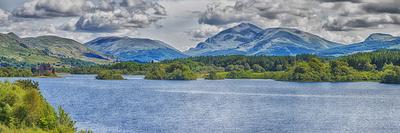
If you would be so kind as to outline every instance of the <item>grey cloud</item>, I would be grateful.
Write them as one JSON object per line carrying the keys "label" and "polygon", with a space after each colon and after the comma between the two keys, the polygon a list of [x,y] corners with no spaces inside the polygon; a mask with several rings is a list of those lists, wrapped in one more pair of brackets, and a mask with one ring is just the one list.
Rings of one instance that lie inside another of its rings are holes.
{"label": "grey cloud", "polygon": [[361,0],[318,0],[321,2],[347,2],[356,3],[360,3],[363,1]]}
{"label": "grey cloud", "polygon": [[0,10],[0,25],[4,25],[8,23],[9,23],[9,19],[10,15],[8,12],[1,9]]}
{"label": "grey cloud", "polygon": [[329,19],[327,23],[324,24],[323,28],[329,31],[344,31],[353,30],[361,28],[375,28],[381,25],[387,24],[400,25],[400,17],[395,15],[364,15],[366,16],[351,18],[340,18],[342,17],[333,18]]}
{"label": "grey cloud", "polygon": [[299,17],[304,17],[311,16],[314,14],[313,10],[310,10],[305,7],[293,6],[289,6],[288,4],[261,0],[248,0],[246,1],[237,1],[234,6],[227,6],[223,7],[218,4],[213,4],[208,6],[206,11],[201,15],[199,19],[199,23],[204,24],[218,25],[222,25],[244,21],[264,21],[276,19],[285,19],[290,21],[286,23],[291,23],[296,20],[288,18]]}
{"label": "grey cloud", "polygon": [[275,20],[286,20],[284,21],[280,21],[282,25],[290,26],[297,23],[297,19],[301,19],[305,17],[313,17],[318,12],[311,7],[318,6],[316,2],[299,1],[291,0],[282,2],[277,0],[268,0],[270,1],[262,0],[248,0],[246,1],[237,1],[234,6],[227,6],[223,7],[218,4],[209,5],[206,11],[201,15],[199,19],[199,23],[204,24],[219,25],[223,25],[227,24],[240,22],[244,21],[248,21],[252,22],[257,21],[263,22]]}
{"label": "grey cloud", "polygon": [[236,6],[232,6],[220,7],[222,6],[218,3],[214,3],[209,5],[208,4],[207,10],[203,13],[199,19],[199,23],[205,24],[216,25],[222,25],[231,23],[236,22],[250,20],[256,14],[249,12],[245,13],[247,12],[237,13],[242,11],[241,8],[242,5],[238,4],[234,5]]}
{"label": "grey cloud", "polygon": [[[151,3],[141,0],[124,0],[120,3],[116,1],[110,0],[108,2],[98,3],[93,3],[90,8],[90,11],[88,11],[83,15],[78,20],[75,25],[75,30],[87,31],[94,32],[102,32],[113,31],[118,30],[122,28],[142,28],[155,22],[161,19],[167,14],[165,10],[162,6],[157,3]],[[69,24],[65,26],[64,25],[63,29],[72,30],[70,24]]]}
{"label": "grey cloud", "polygon": [[85,0],[31,0],[31,1],[24,3],[22,7],[18,8],[13,11],[13,14],[18,17],[24,17],[39,18],[56,17],[60,17],[79,16],[80,15],[82,11],[82,7],[85,3]]}
{"label": "grey cloud", "polygon": [[363,6],[363,8],[366,12],[373,13],[385,13],[400,14],[400,1],[391,1],[387,2],[383,1],[380,1],[376,3],[369,3]]}
{"label": "grey cloud", "polygon": [[156,2],[147,2],[143,0],[121,0],[123,1],[117,0],[31,0],[31,1],[24,3],[22,7],[18,8],[13,11],[13,14],[18,17],[40,18],[59,17],[64,17],[79,16],[83,15],[87,13],[91,13],[99,10],[104,11],[113,11],[117,8],[124,8],[132,12],[147,12],[151,10],[153,14],[160,15],[167,15],[165,8]]}
{"label": "grey cloud", "polygon": [[186,32],[194,38],[206,38],[211,36],[223,30],[221,27],[210,25],[201,25],[200,28],[195,30],[190,31]]}

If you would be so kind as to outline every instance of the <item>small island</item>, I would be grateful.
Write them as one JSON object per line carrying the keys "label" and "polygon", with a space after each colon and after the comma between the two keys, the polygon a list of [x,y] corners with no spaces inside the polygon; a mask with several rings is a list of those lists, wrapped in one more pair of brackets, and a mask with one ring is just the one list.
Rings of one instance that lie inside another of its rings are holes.
{"label": "small island", "polygon": [[122,75],[121,72],[110,70],[105,70],[98,72],[98,73],[96,77],[96,79],[101,80],[125,80]]}
{"label": "small island", "polygon": [[145,79],[156,80],[195,80],[197,79],[197,75],[193,72],[189,66],[182,63],[172,63],[170,64],[157,64],[152,66],[148,71],[145,76]]}

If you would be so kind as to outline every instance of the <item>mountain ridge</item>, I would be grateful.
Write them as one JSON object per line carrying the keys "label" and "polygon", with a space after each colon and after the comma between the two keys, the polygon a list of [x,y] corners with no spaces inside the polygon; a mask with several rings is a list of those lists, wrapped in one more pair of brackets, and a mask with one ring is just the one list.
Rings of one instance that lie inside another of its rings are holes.
{"label": "mountain ridge", "polygon": [[195,48],[189,49],[186,53],[193,56],[205,56],[226,55],[235,54],[239,53],[243,55],[293,55],[310,53],[314,53],[320,50],[326,49],[343,45],[343,44],[332,42],[313,34],[296,29],[290,28],[273,28],[263,29],[259,27],[249,23],[243,23],[236,26],[227,29],[207,39],[203,42],[199,43]]}
{"label": "mountain ridge", "polygon": [[158,40],[155,40],[144,38],[117,37],[112,36],[108,37],[100,37],[86,43],[84,44],[90,48],[98,51],[104,54],[111,55],[115,57],[119,61],[126,61],[147,62],[160,61],[164,60],[180,58],[186,57],[186,55],[182,53],[178,50],[168,44]]}

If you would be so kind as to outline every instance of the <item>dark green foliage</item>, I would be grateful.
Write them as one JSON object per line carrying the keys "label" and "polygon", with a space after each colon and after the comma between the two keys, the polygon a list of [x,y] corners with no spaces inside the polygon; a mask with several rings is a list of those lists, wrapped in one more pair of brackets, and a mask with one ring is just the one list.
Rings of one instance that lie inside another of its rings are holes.
{"label": "dark green foliage", "polygon": [[71,73],[96,73],[103,70],[118,70],[125,74],[142,74],[146,73],[146,79],[169,80],[184,80],[195,79],[196,75],[202,75],[207,79],[221,79],[225,78],[234,79],[245,79],[249,78],[286,80],[295,81],[318,82],[322,81],[333,82],[364,81],[378,81],[382,79],[384,74],[387,80],[393,80],[397,76],[391,71],[383,72],[385,64],[393,64],[395,67],[400,65],[400,50],[379,50],[379,51],[368,53],[361,53],[353,55],[331,59],[319,58],[313,55],[285,56],[241,56],[237,55],[225,56],[194,57],[183,59],[170,60],[159,63],[144,64],[132,63],[117,63],[112,65],[94,66],[73,69]]}
{"label": "dark green foliage", "polygon": [[69,58],[60,58],[60,60],[61,64],[66,65],[73,66],[71,67],[76,67],[91,66],[96,64],[94,62],[84,61],[79,59]]}
{"label": "dark green foliage", "polygon": [[[249,66],[254,66],[252,65],[257,64],[264,68],[267,71],[278,71],[287,70],[287,68],[300,61],[308,61],[312,58],[316,58],[316,56],[312,55],[287,56],[248,56],[234,55],[230,55],[228,56],[210,56],[198,57],[194,57],[183,59],[179,59],[172,61],[166,61],[162,63],[164,63],[177,62],[175,61],[182,62],[186,62],[190,61],[194,62],[198,62],[204,65],[208,65],[210,66],[212,65],[218,67],[228,68],[229,65],[242,65],[240,66],[235,66],[237,71],[237,67],[245,69],[249,69]],[[226,70],[229,71],[233,71],[231,70]]]}
{"label": "dark green foliage", "polygon": [[287,80],[298,81],[330,81],[331,79],[331,77],[329,65],[328,65],[317,58],[313,58],[308,62],[300,62],[295,65],[291,68],[289,69],[288,74],[289,72],[288,77],[286,77]]}
{"label": "dark green foliage", "polygon": [[215,71],[211,71],[207,76],[205,79],[210,80],[220,80],[225,79],[225,75],[223,74],[221,74]]}
{"label": "dark green foliage", "polygon": [[19,69],[11,67],[0,67],[0,77],[29,77],[33,76],[32,72],[30,70],[26,69]]}
{"label": "dark green foliage", "polygon": [[145,77],[146,79],[161,80],[196,80],[197,78],[196,74],[191,70],[189,66],[182,63],[170,63],[172,64],[160,65],[156,65],[152,67],[151,68],[147,73]]}
{"label": "dark green foliage", "polygon": [[253,64],[252,67],[253,71],[255,72],[262,73],[260,72],[265,72],[265,69],[261,66],[258,64]]}
{"label": "dark green foliage", "polygon": [[151,66],[151,67],[146,74],[145,79],[159,80],[163,80],[166,79],[166,75],[165,68],[161,65],[155,65]]}
{"label": "dark green foliage", "polygon": [[358,70],[361,70],[366,71],[374,69],[379,70],[383,70],[383,67],[387,64],[400,65],[400,50],[379,50],[375,52],[361,53],[356,54],[344,57],[342,57],[338,60],[342,60],[346,62],[352,67]]}
{"label": "dark green foliage", "polygon": [[191,71],[190,67],[181,63],[175,63],[168,65],[165,69],[166,74],[166,78],[164,79],[171,80],[196,80],[197,78],[195,74]]}
{"label": "dark green foliage", "polygon": [[244,71],[245,70],[245,66],[241,65],[229,65],[224,69],[227,71]]}
{"label": "dark green foliage", "polygon": [[96,79],[103,80],[124,80],[123,76],[122,76],[121,72],[110,70],[105,70],[101,71],[97,74]]}
{"label": "dark green foliage", "polygon": [[26,62],[20,62],[15,59],[3,57],[0,57],[0,67],[12,67],[25,68],[29,68],[35,66],[32,64],[30,64]]}
{"label": "dark green foliage", "polygon": [[395,66],[392,64],[388,65],[385,65],[384,68],[384,73],[382,79],[382,83],[399,84],[400,84],[400,66]]}
{"label": "dark green foliage", "polygon": [[252,72],[248,71],[232,71],[228,73],[226,77],[228,79],[249,79],[253,76],[251,76]]}

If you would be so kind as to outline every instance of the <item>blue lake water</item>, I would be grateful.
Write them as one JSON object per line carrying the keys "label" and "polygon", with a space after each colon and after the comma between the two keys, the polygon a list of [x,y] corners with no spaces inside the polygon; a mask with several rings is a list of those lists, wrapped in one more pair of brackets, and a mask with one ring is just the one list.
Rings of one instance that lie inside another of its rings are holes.
{"label": "blue lake water", "polygon": [[[67,75],[62,78],[32,78],[40,83],[41,92],[53,106],[62,106],[77,122],[78,129],[91,129],[97,133],[161,132],[172,133],[213,133],[217,132],[238,133],[267,132],[298,132],[302,133],[323,132],[375,132],[396,133],[400,131],[400,85],[390,85],[368,82],[346,83],[306,83],[284,82],[269,80],[232,80],[210,81],[205,80],[189,81],[161,81],[145,80],[139,76],[127,76],[128,80],[118,81],[105,81],[95,80],[94,75]],[[1,78],[1,80],[13,81],[18,78]]]}

